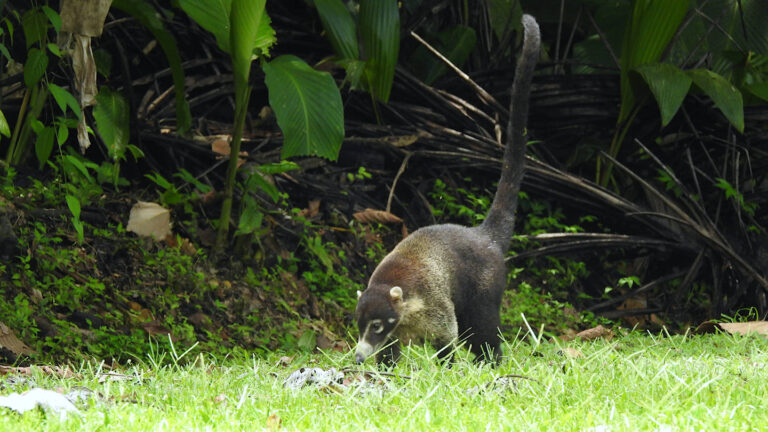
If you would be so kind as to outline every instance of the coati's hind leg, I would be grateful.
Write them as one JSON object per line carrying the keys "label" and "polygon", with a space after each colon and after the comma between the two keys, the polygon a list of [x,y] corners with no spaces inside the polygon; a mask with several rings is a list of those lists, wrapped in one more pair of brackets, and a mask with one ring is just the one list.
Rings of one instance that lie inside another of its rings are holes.
{"label": "coati's hind leg", "polygon": [[401,355],[401,344],[399,340],[389,340],[386,346],[379,351],[376,355],[376,361],[379,366],[393,367],[399,359]]}
{"label": "coati's hind leg", "polygon": [[477,304],[478,308],[467,321],[469,334],[466,340],[471,352],[475,355],[475,362],[486,362],[495,365],[499,365],[501,354],[501,340],[499,334],[500,317],[498,304],[493,301],[488,301]]}

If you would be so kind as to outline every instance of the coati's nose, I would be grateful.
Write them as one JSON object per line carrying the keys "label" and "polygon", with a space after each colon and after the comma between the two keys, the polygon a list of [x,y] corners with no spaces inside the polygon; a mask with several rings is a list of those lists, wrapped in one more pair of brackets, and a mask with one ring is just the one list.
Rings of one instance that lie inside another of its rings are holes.
{"label": "coati's nose", "polygon": [[356,353],[355,356],[355,362],[358,364],[360,364],[364,362],[366,358],[365,356],[360,353]]}

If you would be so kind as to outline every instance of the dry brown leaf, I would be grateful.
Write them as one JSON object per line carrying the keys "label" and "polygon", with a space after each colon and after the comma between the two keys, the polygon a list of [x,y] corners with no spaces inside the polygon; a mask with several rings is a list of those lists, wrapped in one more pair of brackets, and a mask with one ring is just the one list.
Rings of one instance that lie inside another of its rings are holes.
{"label": "dry brown leaf", "polygon": [[708,321],[701,324],[696,330],[697,333],[713,333],[717,328],[730,334],[738,334],[745,335],[751,333],[755,333],[764,336],[768,336],[768,321],[756,321],[736,323],[719,323]]}
{"label": "dry brown leaf", "polygon": [[193,256],[197,255],[197,251],[195,247],[188,238],[181,238],[180,251],[185,255],[189,256]]}
{"label": "dry brown leaf", "polygon": [[17,367],[5,366],[0,365],[0,375],[15,374],[28,376],[33,374],[33,368],[41,373],[45,375],[51,375],[63,378],[71,378],[77,375],[67,367],[49,366]]}
{"label": "dry brown leaf", "polygon": [[61,27],[61,31],[76,34],[93,37],[97,37],[101,36],[106,16],[110,8],[111,0],[96,0],[87,2],[72,0],[62,0],[60,4]]}
{"label": "dry brown leaf", "polygon": [[614,335],[613,331],[600,325],[593,328],[585,330],[576,334],[576,338],[583,340],[594,340],[601,337],[607,340],[611,340]]}
{"label": "dry brown leaf", "polygon": [[[231,152],[230,142],[232,137],[229,135],[218,135],[213,137],[211,144],[211,150],[219,155],[217,158],[222,158],[229,157]],[[248,153],[244,151],[240,151],[239,155],[237,167],[239,168],[244,164],[245,160],[243,157],[247,157]]]}
{"label": "dry brown leaf", "polygon": [[313,218],[319,214],[320,199],[315,199],[308,202],[308,208],[302,209],[299,213],[299,217],[309,218]]}
{"label": "dry brown leaf", "polygon": [[558,336],[558,339],[565,341],[570,341],[574,339],[575,339],[577,332],[573,329],[568,328],[564,330],[562,335]]}
{"label": "dry brown leaf", "polygon": [[278,431],[281,427],[281,418],[277,416],[277,415],[273,413],[274,414],[270,414],[266,422],[266,430],[270,432]]}
{"label": "dry brown leaf", "polygon": [[227,396],[224,394],[222,393],[213,398],[213,402],[218,405],[226,405],[227,400]]}
{"label": "dry brown leaf", "polygon": [[144,330],[150,335],[171,335],[171,339],[174,340],[173,336],[168,328],[164,326],[157,320],[152,320],[141,325]]}
{"label": "dry brown leaf", "polygon": [[4,348],[10,351],[16,356],[23,355],[32,355],[37,352],[28,346],[16,337],[14,332],[7,326],[4,323],[0,322],[0,348]]}
{"label": "dry brown leaf", "polygon": [[419,135],[403,135],[405,136],[392,137],[389,142],[395,147],[401,148],[409,146],[414,143],[419,139]]}
{"label": "dry brown leaf", "polygon": [[389,224],[402,223],[403,221],[401,218],[391,213],[386,211],[368,208],[363,211],[354,213],[353,216],[356,221],[363,223],[376,223]]}
{"label": "dry brown leaf", "polygon": [[[628,298],[617,307],[617,310],[647,309],[647,299],[643,296],[635,296],[637,297]],[[648,319],[647,315],[641,315],[630,315],[622,317],[622,321],[629,327],[644,327],[647,323]]]}
{"label": "dry brown leaf", "polygon": [[295,356],[282,356],[278,361],[277,365],[279,366],[286,367],[291,364],[294,359]]}
{"label": "dry brown leaf", "polygon": [[230,152],[230,145],[229,143],[230,139],[230,135],[221,135],[215,136],[211,144],[211,150],[216,153],[222,156],[229,156]]}
{"label": "dry brown leaf", "polygon": [[583,358],[585,357],[583,353],[579,350],[574,348],[569,347],[565,347],[559,351],[560,354],[568,358]]}

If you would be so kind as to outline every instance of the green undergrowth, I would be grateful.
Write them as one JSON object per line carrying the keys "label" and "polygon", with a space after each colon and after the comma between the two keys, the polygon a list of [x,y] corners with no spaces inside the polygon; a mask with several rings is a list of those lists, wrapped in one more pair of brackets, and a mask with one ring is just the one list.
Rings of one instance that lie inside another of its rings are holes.
{"label": "green undergrowth", "polygon": [[[21,357],[21,361],[56,361],[80,358],[125,361],[148,351],[147,336],[160,337],[170,335],[181,350],[196,344],[205,351],[220,355],[238,346],[256,352],[275,350],[312,351],[317,347],[328,348],[345,340],[348,333],[348,312],[354,308],[355,294],[364,279],[365,265],[349,264],[350,248],[329,235],[321,236],[324,229],[300,217],[298,209],[292,212],[293,229],[300,233],[299,244],[276,252],[260,249],[261,260],[247,255],[222,264],[211,259],[197,237],[202,204],[196,190],[175,192],[181,196],[176,206],[170,204],[177,232],[165,241],[154,242],[125,231],[131,204],[141,197],[105,190],[81,200],[83,207],[78,219],[68,210],[64,199],[71,185],[54,171],[52,179],[26,179],[9,169],[0,181],[0,216],[9,222],[16,246],[0,263],[0,321],[35,352]],[[16,359],[0,349],[0,362],[8,364]],[[380,257],[378,249],[368,246],[370,257]],[[81,237],[73,225],[76,218],[83,232]],[[356,226],[348,231],[357,237]],[[153,190],[143,200],[152,200]]]}
{"label": "green undergrowth", "polygon": [[[351,368],[351,354],[328,353],[281,358],[278,353],[257,357],[237,352],[224,359],[215,359],[194,349],[187,353],[157,350],[134,363],[107,371],[102,364],[84,363],[75,368],[76,376],[67,378],[46,374],[40,368],[21,380],[0,376],[0,396],[40,386],[65,393],[75,389],[88,389],[89,398],[79,405],[79,412],[65,417],[37,410],[20,415],[0,408],[0,429],[52,431],[87,430],[133,431],[138,430],[284,430],[321,431],[399,430],[620,431],[738,431],[763,430],[768,421],[768,341],[762,337],[724,335],[669,335],[634,332],[609,340],[569,343],[540,341],[525,335],[505,343],[503,363],[496,369],[470,363],[462,349],[450,368],[435,363],[432,351],[418,347],[406,349],[400,363],[387,374],[378,375],[371,364]],[[307,367],[344,370],[344,379],[333,384],[306,385],[297,389],[283,385],[292,373]]]}
{"label": "green undergrowth", "polygon": [[[337,220],[334,212],[313,218],[303,209],[280,210],[289,207],[287,196],[279,195],[279,209],[260,208],[259,228],[237,238],[231,260],[214,262],[200,242],[207,212],[201,197],[207,191],[188,182],[186,187],[152,176],[156,188],[145,191],[141,197],[115,191],[93,178],[87,183],[93,191],[77,195],[82,207],[78,218],[68,209],[64,198],[75,190],[60,170],[53,170],[49,179],[26,179],[9,169],[2,180],[0,214],[10,221],[19,246],[0,266],[0,320],[35,352],[20,361],[51,361],[82,358],[122,362],[148,352],[147,337],[171,336],[181,350],[193,346],[216,355],[237,347],[256,352],[282,351],[313,352],[316,348],[346,351],[357,335],[352,320],[357,290],[364,288],[368,274],[402,235],[399,227]],[[551,258],[513,265],[502,309],[502,332],[512,338],[525,324],[524,315],[550,336],[596,325],[596,318],[580,312],[569,303],[568,291],[588,274],[584,263],[570,259]],[[438,181],[432,194],[437,221],[476,225],[486,215],[490,200],[479,191],[450,188]],[[137,200],[158,200],[171,210],[176,233],[166,241],[152,242],[125,231],[130,207]],[[578,225],[568,225],[562,211],[522,195],[520,233],[581,230]],[[272,219],[289,228],[292,238],[278,238],[274,232],[281,232]],[[15,357],[5,357],[5,363],[13,362]],[[365,181],[359,171],[355,180]]]}

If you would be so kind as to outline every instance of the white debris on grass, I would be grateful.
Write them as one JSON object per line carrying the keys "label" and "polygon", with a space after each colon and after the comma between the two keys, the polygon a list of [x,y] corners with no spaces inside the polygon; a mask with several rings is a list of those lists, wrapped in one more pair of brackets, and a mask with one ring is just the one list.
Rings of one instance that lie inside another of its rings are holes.
{"label": "white debris on grass", "polygon": [[7,396],[0,396],[0,407],[4,407],[9,408],[21,414],[39,407],[47,412],[63,413],[72,412],[78,412],[77,408],[66,396],[51,390],[39,388],[35,388],[22,393],[12,393]]}

